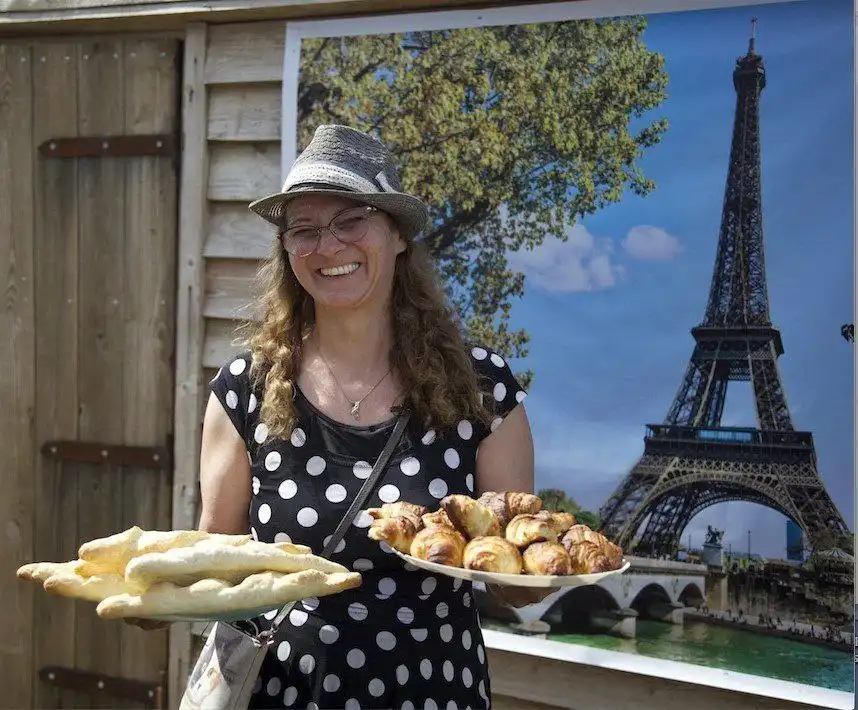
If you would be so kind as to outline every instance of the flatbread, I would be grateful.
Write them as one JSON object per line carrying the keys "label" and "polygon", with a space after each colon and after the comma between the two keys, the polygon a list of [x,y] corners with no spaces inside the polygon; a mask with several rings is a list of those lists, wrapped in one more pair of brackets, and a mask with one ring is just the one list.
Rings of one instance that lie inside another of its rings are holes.
{"label": "flatbread", "polygon": [[249,575],[267,571],[286,573],[315,570],[325,573],[347,573],[348,569],[337,563],[315,555],[306,553],[293,554],[266,543],[252,541],[236,547],[204,545],[173,549],[160,553],[148,553],[132,559],[125,569],[125,581],[135,589],[141,591],[156,583],[165,582],[187,586],[204,579],[218,579],[234,584]]}
{"label": "flatbread", "polygon": [[59,573],[48,578],[44,583],[44,589],[51,594],[94,602],[100,602],[106,598],[129,592],[129,588],[123,576],[114,574],[99,576],[84,577],[73,573]]}
{"label": "flatbread", "polygon": [[37,562],[24,565],[17,570],[16,575],[19,580],[37,582],[42,584],[50,577],[57,574],[79,574],[78,570],[81,565],[79,560],[67,562]]}
{"label": "flatbread", "polygon": [[204,579],[186,587],[167,582],[156,584],[140,595],[122,594],[103,599],[97,606],[97,614],[103,618],[182,616],[200,616],[267,607],[273,608],[300,599],[330,595],[357,587],[361,582],[361,574],[353,572],[327,574],[316,569],[308,569],[289,574],[269,572],[250,575],[235,585],[216,579]]}

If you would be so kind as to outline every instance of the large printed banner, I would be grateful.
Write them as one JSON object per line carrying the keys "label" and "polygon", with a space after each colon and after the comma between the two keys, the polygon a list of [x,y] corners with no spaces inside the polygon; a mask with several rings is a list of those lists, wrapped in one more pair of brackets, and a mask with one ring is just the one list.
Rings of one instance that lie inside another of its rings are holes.
{"label": "large printed banner", "polygon": [[556,593],[541,604],[513,612],[480,596],[484,627],[653,658],[685,662],[845,691],[853,688],[853,346],[840,329],[853,320],[853,86],[852,4],[846,0],[814,0],[642,15],[623,12],[600,17],[596,3],[590,18],[406,31],[302,37],[292,141],[303,148],[319,123],[336,122],[375,132],[394,149],[403,168],[406,189],[431,203],[434,221],[426,237],[466,328],[507,356],[530,391],[525,404],[534,430],[537,487],[549,507],[568,510],[621,543],[634,564],[622,580]]}

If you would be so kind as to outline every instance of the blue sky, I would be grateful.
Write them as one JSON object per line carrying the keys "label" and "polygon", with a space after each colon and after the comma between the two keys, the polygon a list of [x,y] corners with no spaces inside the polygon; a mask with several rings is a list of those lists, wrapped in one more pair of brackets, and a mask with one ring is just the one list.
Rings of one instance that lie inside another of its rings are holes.
{"label": "blue sky", "polygon": [[[786,352],[779,366],[796,427],[814,432],[822,478],[849,525],[853,526],[853,479],[852,346],[840,338],[839,325],[853,319],[853,133],[852,8],[849,0],[817,0],[722,10],[652,15],[643,40],[665,56],[669,98],[652,116],[665,116],[671,125],[662,143],[648,152],[641,165],[658,186],[646,199],[631,195],[573,228],[568,243],[553,241],[513,261],[528,276],[527,295],[513,307],[513,320],[532,335],[529,357],[514,366],[536,371],[527,406],[535,437],[538,487],[562,487],[585,506],[597,509],[642,453],[644,424],[663,421],[694,347],[689,330],[702,320],[714,262],[735,100],[731,76],[736,58],[746,52],[750,17],[758,17],[757,49],[765,59],[768,83],[761,100],[765,245],[772,321],[781,328]],[[752,504],[728,503],[705,510],[692,523],[683,540],[699,546],[708,522],[726,530],[724,543],[745,550],[750,528],[753,551],[772,556],[785,554],[785,519],[779,514]],[[754,425],[753,401],[747,383],[730,383],[724,425]]]}

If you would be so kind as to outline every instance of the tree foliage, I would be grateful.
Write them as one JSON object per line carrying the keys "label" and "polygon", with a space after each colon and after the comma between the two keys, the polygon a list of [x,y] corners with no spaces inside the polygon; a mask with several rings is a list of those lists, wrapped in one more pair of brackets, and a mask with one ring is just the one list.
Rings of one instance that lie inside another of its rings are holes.
{"label": "tree foliage", "polygon": [[594,530],[598,530],[601,524],[597,513],[580,508],[582,507],[562,489],[541,489],[536,494],[542,499],[544,508],[551,511],[556,511],[569,512],[575,514],[576,522],[586,525]]}
{"label": "tree foliage", "polygon": [[312,39],[303,41],[298,106],[299,146],[306,145],[318,124],[336,122],[374,133],[390,146],[403,169],[404,189],[423,198],[431,206],[432,224],[425,237],[469,336],[491,346],[507,357],[526,356],[527,333],[510,327],[511,305],[524,291],[524,276],[509,269],[507,256],[511,251],[536,248],[550,234],[562,239],[575,221],[621,199],[626,190],[643,195],[654,187],[637,165],[645,149],[657,143],[667,126],[663,119],[648,120],[644,115],[664,100],[667,80],[661,55],[650,51],[642,41],[646,18],[609,19],[372,36]]}

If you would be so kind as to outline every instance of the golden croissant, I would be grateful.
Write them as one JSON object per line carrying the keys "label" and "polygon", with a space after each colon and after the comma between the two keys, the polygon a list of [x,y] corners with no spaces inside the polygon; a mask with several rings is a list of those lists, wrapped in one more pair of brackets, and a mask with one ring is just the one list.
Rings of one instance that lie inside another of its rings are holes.
{"label": "golden croissant", "polygon": [[615,564],[615,560],[605,552],[605,548],[595,543],[586,540],[572,546],[568,551],[572,567],[572,574],[587,574],[605,572],[620,568],[621,563]]}
{"label": "golden croissant", "polygon": [[521,514],[513,518],[506,527],[505,534],[506,539],[522,549],[535,542],[548,541],[557,542],[557,536],[552,527],[546,520],[540,519],[532,514]]}
{"label": "golden croissant", "polygon": [[510,513],[508,502],[509,492],[499,492],[489,491],[484,493],[479,497],[478,502],[493,512],[497,518],[501,529],[503,531],[513,516]]}
{"label": "golden croissant", "polygon": [[522,556],[523,560],[523,566],[525,573],[532,575],[566,576],[571,574],[572,564],[569,554],[563,545],[558,542],[545,541],[533,543],[525,549]]}
{"label": "golden croissant", "polygon": [[378,518],[371,523],[367,536],[376,541],[383,541],[400,552],[409,554],[412,543],[418,531],[418,527],[412,518],[403,516]]}
{"label": "golden croissant", "polygon": [[562,511],[556,511],[554,512],[543,509],[536,513],[535,517],[545,520],[551,525],[558,537],[566,533],[576,522],[574,514]]}
{"label": "golden croissant", "polygon": [[449,527],[454,527],[452,522],[442,508],[438,510],[430,513],[427,513],[421,516],[422,523],[426,527],[433,525],[437,525]]}
{"label": "golden croissant", "polygon": [[517,547],[502,537],[493,536],[491,537],[478,537],[470,541],[465,548],[463,558],[464,568],[494,573],[517,574],[522,573],[522,557]]}
{"label": "golden croissant", "polygon": [[419,531],[415,536],[411,544],[410,551],[411,556],[431,562],[454,567],[462,567],[464,550],[466,545],[466,540],[455,528],[446,526],[428,526]]}
{"label": "golden croissant", "polygon": [[465,535],[468,540],[483,536],[499,536],[501,531],[498,519],[492,511],[469,496],[461,495],[451,495],[442,499],[440,504],[455,528]]}
{"label": "golden croissant", "polygon": [[510,492],[506,495],[511,519],[522,514],[534,514],[538,512],[542,509],[543,500],[534,494],[519,492]]}
{"label": "golden croissant", "polygon": [[594,531],[586,525],[580,524],[575,524],[568,529],[563,536],[563,540],[564,545],[576,544],[580,542],[587,541],[597,543],[601,543],[605,538],[599,533]]}
{"label": "golden croissant", "polygon": [[385,503],[379,508],[371,508],[367,509],[367,513],[376,520],[388,518],[405,517],[411,520],[417,531],[423,527],[422,516],[428,512],[428,508],[424,506],[414,504],[402,501],[398,501],[393,503]]}

